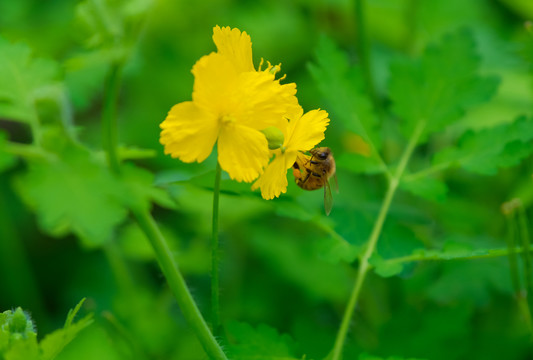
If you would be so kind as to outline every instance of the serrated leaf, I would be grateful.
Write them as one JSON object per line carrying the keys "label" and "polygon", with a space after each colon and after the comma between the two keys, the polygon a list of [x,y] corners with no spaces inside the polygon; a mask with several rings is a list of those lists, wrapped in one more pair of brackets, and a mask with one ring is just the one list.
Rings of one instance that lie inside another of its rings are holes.
{"label": "serrated leaf", "polygon": [[436,154],[433,160],[434,165],[438,165],[444,163],[459,166],[466,170],[477,173],[487,175],[495,174],[499,168],[505,168],[518,164],[521,160],[530,155],[533,151],[533,147],[531,143],[533,139],[533,121],[525,117],[521,117],[515,121],[477,132],[471,131],[467,132],[459,141],[458,146],[447,148]]}
{"label": "serrated leaf", "polygon": [[128,207],[145,210],[150,210],[152,201],[161,206],[172,209],[176,207],[175,203],[166,191],[162,189],[153,186],[154,178],[153,174],[148,171],[135,166],[132,164],[125,164],[121,169],[121,176],[122,184],[124,187],[123,191],[118,194],[123,194],[122,200]]}
{"label": "serrated leaf", "polygon": [[41,356],[39,351],[39,347],[37,343],[36,337],[31,337],[26,339],[22,339],[14,341],[4,355],[3,360],[41,360]]}
{"label": "serrated leaf", "polygon": [[10,119],[26,122],[35,122],[35,101],[46,88],[57,85],[56,80],[59,70],[59,65],[55,62],[51,60],[39,59],[32,58],[30,48],[24,44],[12,44],[0,36],[0,116]]}
{"label": "serrated leaf", "polygon": [[39,346],[41,350],[42,356],[40,359],[45,360],[53,360],[63,349],[67,345],[75,338],[77,334],[88,326],[93,322],[91,313],[76,322],[73,322],[74,318],[85,301],[85,297],[77,304],[75,308],[70,310],[67,316],[64,328],[55,331],[48,335],[40,342]]}
{"label": "serrated leaf", "polygon": [[96,246],[100,245],[110,238],[114,227],[125,219],[127,213],[117,196],[123,192],[122,185],[110,174],[106,168],[92,158],[90,153],[83,149],[69,145],[58,155],[62,158],[52,157],[47,160],[30,160],[28,171],[15,179],[16,188],[24,201],[36,211],[39,223],[43,230],[54,236],[59,236],[71,232],[79,236],[86,246]]}
{"label": "serrated leaf", "polygon": [[470,32],[463,30],[445,35],[439,44],[428,47],[420,59],[408,61],[398,61],[391,66],[391,76],[389,88],[391,99],[393,103],[392,110],[402,121],[401,130],[408,139],[420,122],[425,124],[419,143],[427,140],[427,135],[441,130],[458,119],[470,108],[491,98],[495,92],[499,83],[499,78],[479,75],[480,59],[476,52],[474,39]]}
{"label": "serrated leaf", "polygon": [[332,263],[337,263],[343,261],[348,263],[352,263],[357,257],[360,251],[360,248],[349,243],[347,241],[340,238],[331,236],[332,237],[324,237],[317,240],[314,244],[315,251],[316,251],[320,258]]}
{"label": "serrated leaf", "polygon": [[382,277],[389,277],[394,276],[401,273],[404,268],[404,264],[399,262],[395,262],[384,260],[383,257],[376,253],[374,253],[369,260],[369,262],[374,268],[375,273]]}
{"label": "serrated leaf", "polygon": [[431,177],[418,177],[411,180],[409,178],[401,180],[400,187],[403,189],[412,193],[413,194],[429,200],[440,202],[445,201],[448,189],[445,183],[441,181]]}
{"label": "serrated leaf", "polygon": [[16,159],[12,154],[8,153],[6,149],[7,141],[7,134],[4,132],[0,131],[0,172],[4,171],[4,170],[8,169],[15,164]]}
{"label": "serrated leaf", "polygon": [[253,359],[262,360],[284,360],[295,359],[294,354],[295,343],[288,334],[279,334],[277,330],[265,324],[260,324],[255,328],[246,323],[238,322],[230,322],[227,326],[227,330],[230,342],[228,349],[231,359],[240,360],[249,360]]}
{"label": "serrated leaf", "polygon": [[345,53],[338,49],[331,39],[322,36],[315,53],[316,63],[309,64],[309,69],[322,95],[328,103],[328,109],[336,119],[340,120],[345,128],[361,136],[365,142],[372,145],[378,151],[380,147],[379,125],[370,100],[364,91],[363,78],[358,67],[350,65]]}

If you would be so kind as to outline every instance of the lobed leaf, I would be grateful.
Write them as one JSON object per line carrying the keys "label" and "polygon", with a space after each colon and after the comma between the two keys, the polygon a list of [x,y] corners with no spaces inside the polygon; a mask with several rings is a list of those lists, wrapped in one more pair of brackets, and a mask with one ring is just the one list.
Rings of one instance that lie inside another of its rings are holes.
{"label": "lobed leaf", "polygon": [[391,77],[389,87],[392,104],[392,111],[402,120],[401,129],[404,135],[409,138],[419,123],[425,124],[423,132],[420,138],[420,142],[426,141],[429,134],[439,131],[460,118],[470,108],[491,98],[497,90],[499,79],[495,77],[483,76],[479,75],[480,59],[475,50],[476,45],[471,33],[465,29],[444,36],[440,43],[428,47],[420,59],[398,61],[391,66]]}
{"label": "lobed leaf", "polygon": [[56,79],[59,73],[59,66],[55,61],[36,58],[32,58],[30,48],[24,44],[12,44],[0,36],[0,116],[13,120],[31,123],[35,121],[35,100],[45,94],[49,93],[50,89],[57,86]]}
{"label": "lobed leaf", "polygon": [[467,132],[459,141],[458,145],[444,149],[435,155],[433,162],[435,166],[445,163],[453,165],[459,166],[468,171],[486,175],[494,175],[499,169],[516,165],[523,159],[528,156],[533,152],[533,147],[531,143],[533,139],[533,121],[527,117],[522,117],[512,122],[476,132],[472,131]]}
{"label": "lobed leaf", "polygon": [[44,231],[54,236],[60,236],[72,231],[79,237],[86,246],[96,246],[100,245],[110,238],[114,227],[124,220],[127,213],[117,197],[123,190],[120,183],[112,176],[106,168],[92,158],[90,153],[84,149],[72,146],[68,146],[58,154],[62,159],[55,158],[48,160],[30,160],[28,171],[15,179],[15,186],[24,201],[36,211],[39,224]]}
{"label": "lobed leaf", "polygon": [[77,314],[86,299],[84,298],[77,304],[75,308],[70,310],[67,316],[64,327],[49,334],[41,341],[39,345],[42,355],[39,359],[44,360],[53,360],[64,348],[67,345],[75,338],[77,334],[88,326],[93,322],[91,313],[76,322],[73,322],[74,318]]}
{"label": "lobed leaf", "polygon": [[309,64],[309,69],[322,95],[328,103],[328,110],[334,118],[339,120],[346,129],[360,136],[373,150],[370,155],[367,162],[372,169],[379,166],[378,156],[375,152],[381,148],[378,119],[374,112],[371,101],[365,93],[363,79],[359,68],[350,65],[346,56],[329,38],[323,36],[320,40],[315,55],[316,63]]}

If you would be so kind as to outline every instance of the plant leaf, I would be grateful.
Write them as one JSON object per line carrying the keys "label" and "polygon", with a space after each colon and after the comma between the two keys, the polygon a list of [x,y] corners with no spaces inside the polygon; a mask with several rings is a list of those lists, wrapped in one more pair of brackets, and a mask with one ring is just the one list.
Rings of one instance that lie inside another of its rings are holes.
{"label": "plant leaf", "polygon": [[[316,63],[309,64],[309,69],[322,95],[328,103],[328,109],[336,119],[340,120],[346,129],[358,135],[376,151],[380,150],[380,139],[378,119],[373,110],[371,101],[365,93],[363,79],[358,67],[350,65],[345,53],[338,49],[331,39],[324,36],[320,40],[315,55]],[[368,160],[374,168],[379,163],[377,153],[370,153]]]}
{"label": "plant leaf", "polygon": [[419,122],[424,121],[425,126],[419,142],[424,142],[429,134],[439,131],[460,118],[468,109],[491,98],[495,92],[499,83],[499,78],[479,75],[480,59],[475,50],[475,43],[472,34],[464,29],[444,36],[439,44],[428,47],[420,59],[396,62],[392,65],[389,89],[393,105],[392,110],[403,121],[401,129],[404,135],[409,138]]}
{"label": "plant leaf", "polygon": [[39,344],[42,354],[41,360],[53,360],[63,349],[67,345],[75,338],[77,334],[88,326],[93,322],[92,313],[73,323],[74,318],[85,300],[85,297],[77,304],[75,308],[70,310],[67,316],[64,327],[53,332],[47,335]]}
{"label": "plant leaf", "polygon": [[67,146],[64,150],[58,153],[61,159],[55,158],[48,160],[30,160],[28,171],[15,179],[16,188],[24,201],[36,211],[39,223],[43,230],[54,236],[59,236],[71,232],[79,236],[85,246],[96,246],[100,245],[110,238],[113,228],[125,219],[127,212],[120,202],[119,195],[124,191],[121,184],[112,176],[106,168],[92,158],[89,152],[81,148],[73,146]]}
{"label": "plant leaf", "polygon": [[467,132],[459,141],[457,146],[447,148],[436,154],[433,160],[434,165],[438,165],[442,163],[448,163],[459,166],[466,170],[477,173],[487,175],[492,175],[496,173],[499,168],[505,168],[518,164],[521,160],[530,155],[533,151],[533,147],[531,143],[533,139],[533,121],[525,117],[521,117],[514,121],[509,123],[499,125],[495,127],[477,132],[471,131]]}
{"label": "plant leaf", "polygon": [[279,334],[277,330],[265,324],[260,324],[255,328],[246,323],[238,322],[230,322],[227,326],[230,342],[228,352],[232,359],[239,360],[255,359],[260,360],[286,360],[295,359],[294,354],[295,343],[288,334]]}
{"label": "plant leaf", "polygon": [[0,173],[4,170],[8,169],[15,164],[16,158],[11,154],[7,152],[5,148],[7,144],[7,134],[4,132],[0,131]]}
{"label": "plant leaf", "polygon": [[34,103],[41,93],[48,93],[50,88],[57,85],[56,79],[59,73],[59,66],[55,61],[36,58],[32,58],[30,48],[24,44],[12,44],[0,36],[0,116],[10,119],[29,123],[35,121],[35,110]]}
{"label": "plant leaf", "polygon": [[400,184],[401,188],[412,193],[413,194],[419,196],[428,200],[440,202],[445,201],[448,189],[445,183],[439,180],[432,177],[418,177],[411,180],[403,178]]}

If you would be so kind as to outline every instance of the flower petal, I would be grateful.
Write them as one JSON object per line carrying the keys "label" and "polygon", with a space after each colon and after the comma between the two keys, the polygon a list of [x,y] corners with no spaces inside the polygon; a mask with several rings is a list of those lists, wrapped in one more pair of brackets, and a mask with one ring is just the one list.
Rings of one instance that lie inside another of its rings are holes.
{"label": "flower petal", "polygon": [[296,96],[296,84],[291,84],[281,85],[278,80],[274,80],[274,75],[266,72],[247,72],[239,74],[235,84],[235,91],[232,95],[238,105],[234,109],[234,114],[239,123],[260,130],[264,129],[270,126],[283,127],[286,122],[285,116],[290,109],[299,105]]}
{"label": "flower petal", "polygon": [[169,154],[174,158],[178,158],[185,162],[201,162],[207,158],[211,152],[217,138],[219,129],[217,118],[198,107],[194,103],[189,101],[180,103],[172,107],[166,118],[160,125],[162,129],[160,139],[160,143],[164,145],[165,154]]}
{"label": "flower petal", "polygon": [[218,53],[228,58],[235,67],[236,71],[239,72],[254,71],[252,56],[252,45],[250,37],[246,32],[242,32],[236,28],[232,29],[229,27],[224,27],[220,28],[218,25],[213,28],[213,41],[217,47]]}
{"label": "flower petal", "polygon": [[235,102],[232,97],[238,75],[234,67],[226,57],[216,53],[212,53],[204,56],[197,61],[193,67],[192,72],[195,78],[192,97],[195,104],[219,116],[222,114],[228,114],[234,106]]}
{"label": "flower petal", "polygon": [[287,176],[287,169],[293,165],[296,158],[296,152],[284,153],[278,152],[274,159],[267,167],[264,172],[252,186],[252,191],[260,187],[262,197],[267,200],[271,200],[275,197],[279,197],[280,193],[285,193],[288,185]]}
{"label": "flower petal", "polygon": [[264,134],[257,130],[233,122],[225,124],[221,127],[218,143],[218,159],[222,169],[229,173],[231,178],[239,181],[251,182],[257,178],[269,161],[269,153],[268,144]]}
{"label": "flower petal", "polygon": [[286,148],[294,151],[299,150],[306,151],[311,149],[324,139],[324,133],[329,122],[328,114],[325,110],[311,110],[298,118],[290,119],[288,131],[288,137],[286,137],[285,144]]}

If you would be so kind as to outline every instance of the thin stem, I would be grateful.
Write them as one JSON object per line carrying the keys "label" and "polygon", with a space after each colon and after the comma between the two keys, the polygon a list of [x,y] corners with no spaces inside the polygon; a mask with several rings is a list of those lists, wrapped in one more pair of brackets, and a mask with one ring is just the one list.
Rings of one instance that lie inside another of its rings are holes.
{"label": "thin stem", "polygon": [[434,253],[426,253],[416,254],[384,260],[388,264],[401,264],[413,262],[432,261],[468,260],[483,259],[507,256],[511,254],[519,254],[525,252],[533,252],[533,247],[526,249],[520,247],[516,247],[512,248],[500,248],[496,249],[482,250],[481,253],[460,254],[454,255],[436,252]]}
{"label": "thin stem", "polygon": [[419,121],[400,160],[398,167],[394,176],[390,179],[387,191],[377,218],[366,246],[365,251],[361,259],[354,286],[339,329],[331,355],[331,360],[339,360],[341,356],[342,350],[351,319],[359,297],[361,289],[367,274],[370,267],[369,260],[374,252],[393,198],[405,169],[425,126],[425,121]]}
{"label": "thin stem", "polygon": [[119,174],[119,160],[117,152],[117,147],[118,131],[116,122],[117,102],[120,88],[122,67],[122,63],[118,62],[114,62],[111,67],[110,72],[107,77],[105,87],[105,92],[102,116],[102,132],[103,146],[106,152],[109,166],[114,173]]}
{"label": "thin stem", "polygon": [[149,212],[145,210],[131,209],[136,218],[141,228],[149,240],[155,252],[157,260],[184,316],[188,324],[192,328],[206,352],[211,359],[218,359],[227,360],[227,357],[213,335],[199,310],[189,290],[167,243],[155,221]]}
{"label": "thin stem", "polygon": [[211,317],[213,333],[217,336],[219,334],[220,324],[219,296],[219,237],[218,233],[219,213],[219,200],[221,176],[221,168],[219,163],[217,161],[214,187],[213,200],[212,223],[212,241],[211,245],[212,251],[211,282]]}

